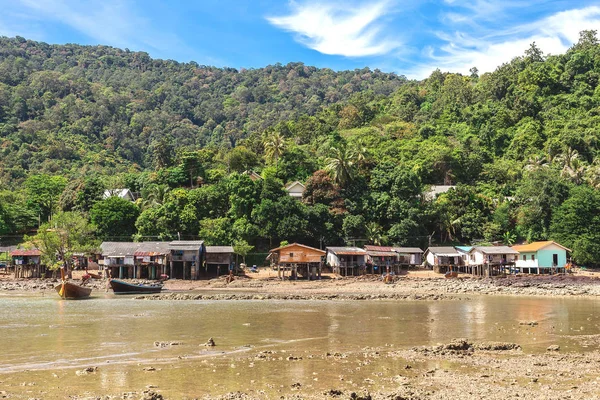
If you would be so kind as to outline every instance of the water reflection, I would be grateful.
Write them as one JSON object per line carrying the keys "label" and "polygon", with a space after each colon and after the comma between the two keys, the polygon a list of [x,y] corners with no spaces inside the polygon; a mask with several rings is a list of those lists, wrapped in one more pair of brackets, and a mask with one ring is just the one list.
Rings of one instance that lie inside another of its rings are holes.
{"label": "water reflection", "polygon": [[[94,365],[101,366],[91,384],[101,391],[125,390],[140,382],[146,385],[160,382],[161,388],[178,390],[178,397],[198,395],[192,390],[201,381],[207,386],[238,390],[257,389],[275,381],[302,381],[316,386],[356,372],[356,365],[349,362],[329,363],[324,355],[330,353],[363,354],[365,348],[389,344],[397,348],[434,344],[461,337],[477,341],[486,340],[516,342],[527,352],[543,352],[549,343],[556,343],[570,350],[586,351],[569,336],[599,334],[599,302],[592,299],[494,297],[475,296],[465,301],[374,301],[370,302],[312,301],[225,301],[221,302],[199,301],[136,301],[129,298],[104,297],[82,302],[36,297],[4,297],[0,311],[0,332],[5,350],[0,355],[0,374],[15,374],[26,370],[41,374],[49,368],[82,368]],[[248,360],[262,351],[277,351],[275,363]],[[199,346],[212,336],[217,344],[215,350]],[[364,364],[359,372],[365,376],[379,372]],[[155,347],[154,341],[181,342],[174,346]],[[75,389],[84,381],[76,380],[67,384]],[[303,357],[302,362],[288,361],[286,357]],[[143,371],[148,365],[165,371]],[[519,324],[536,320],[537,326]]]}

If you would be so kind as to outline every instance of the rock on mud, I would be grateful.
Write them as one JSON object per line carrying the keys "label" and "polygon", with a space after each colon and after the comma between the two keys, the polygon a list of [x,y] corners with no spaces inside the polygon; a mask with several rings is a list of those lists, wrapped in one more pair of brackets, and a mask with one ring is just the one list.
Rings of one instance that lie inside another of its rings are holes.
{"label": "rock on mud", "polygon": [[98,370],[98,367],[94,367],[89,367],[82,370],[75,371],[77,376],[82,376],[94,373]]}

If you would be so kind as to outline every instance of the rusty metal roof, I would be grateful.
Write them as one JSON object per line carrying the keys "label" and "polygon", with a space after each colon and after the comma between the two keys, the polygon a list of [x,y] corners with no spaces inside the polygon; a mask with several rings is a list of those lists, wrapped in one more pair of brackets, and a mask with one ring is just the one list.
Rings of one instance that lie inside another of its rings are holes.
{"label": "rusty metal roof", "polygon": [[15,249],[17,250],[13,250],[10,254],[10,256],[41,256],[41,251],[37,249]]}

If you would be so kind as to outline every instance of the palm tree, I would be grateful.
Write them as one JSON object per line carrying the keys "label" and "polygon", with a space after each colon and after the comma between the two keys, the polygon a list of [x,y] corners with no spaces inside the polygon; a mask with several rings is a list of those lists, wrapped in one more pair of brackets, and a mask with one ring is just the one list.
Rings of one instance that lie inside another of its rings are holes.
{"label": "palm tree", "polygon": [[168,195],[170,191],[170,187],[166,185],[154,185],[150,190],[148,194],[142,203],[142,209],[146,209],[152,207],[161,206],[166,202]]}
{"label": "palm tree", "polygon": [[542,168],[546,168],[549,166],[547,158],[543,156],[537,155],[534,156],[529,158],[527,165],[525,166],[525,170],[530,171],[534,171]]}
{"label": "palm tree", "polygon": [[325,159],[325,170],[331,173],[333,180],[341,186],[343,186],[351,180],[352,180],[354,173],[355,157],[355,153],[347,148],[346,146],[339,146],[337,147],[331,147],[330,152],[330,156]]}
{"label": "palm tree", "polygon": [[375,222],[371,222],[366,224],[365,229],[366,227],[366,232],[367,238],[369,242],[375,245],[381,245],[384,240],[383,234],[382,233],[383,229],[380,225]]}
{"label": "palm tree", "polygon": [[277,165],[279,159],[283,154],[285,150],[286,146],[285,139],[279,132],[274,132],[264,137],[263,144],[264,148],[266,157]]}
{"label": "palm tree", "polygon": [[361,138],[353,145],[352,150],[353,154],[359,169],[361,171],[364,164],[368,163],[370,154],[367,146]]}

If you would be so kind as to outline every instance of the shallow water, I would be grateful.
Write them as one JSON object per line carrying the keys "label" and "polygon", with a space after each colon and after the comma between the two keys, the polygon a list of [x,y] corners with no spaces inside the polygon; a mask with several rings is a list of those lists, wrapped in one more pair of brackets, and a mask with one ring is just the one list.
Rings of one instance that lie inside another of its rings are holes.
{"label": "shallow water", "polygon": [[[289,389],[291,383],[301,382],[305,390],[317,391],[339,386],[341,382],[350,387],[357,381],[378,376],[378,372],[398,368],[398,360],[384,360],[373,366],[363,362],[361,369],[349,361],[353,355],[363,354],[367,347],[405,348],[447,342],[454,338],[464,337],[474,341],[499,341],[520,343],[525,353],[543,352],[549,344],[559,344],[564,351],[587,351],[581,341],[573,340],[573,336],[600,334],[600,302],[592,299],[474,296],[469,300],[431,301],[145,301],[99,294],[91,299],[82,301],[63,301],[54,296],[0,296],[0,388],[16,398],[63,398],[67,395],[100,394],[118,394],[154,385],[170,398],[184,398],[239,390],[272,393]],[[254,355],[267,350],[276,351],[271,362],[253,361]],[[328,353],[349,353],[350,359],[332,363],[324,355]],[[98,372],[85,376],[76,376],[75,371],[89,366],[98,366]],[[177,342],[181,344],[163,348],[154,347],[154,341]],[[201,346],[211,336],[217,344],[213,349]],[[288,356],[302,357],[302,361],[287,361]],[[520,325],[529,321],[536,321],[538,326]],[[143,370],[150,366],[158,370],[150,372]]]}

